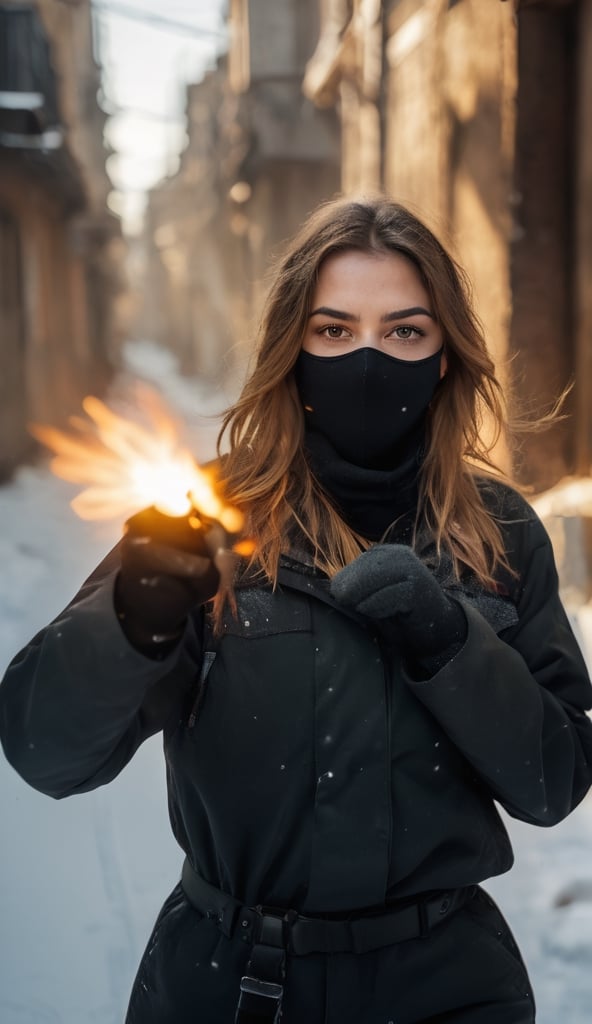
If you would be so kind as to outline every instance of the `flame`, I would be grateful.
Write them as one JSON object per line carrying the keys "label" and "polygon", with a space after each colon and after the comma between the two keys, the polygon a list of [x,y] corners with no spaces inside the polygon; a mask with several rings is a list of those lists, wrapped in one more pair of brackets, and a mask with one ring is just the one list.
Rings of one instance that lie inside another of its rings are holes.
{"label": "flame", "polygon": [[50,426],[30,425],[30,432],[55,454],[49,465],[57,476],[67,481],[87,485],[73,500],[70,505],[82,519],[91,520],[125,517],[151,505],[170,516],[186,516],[194,510],[205,517],[218,520],[229,533],[238,534],[243,527],[243,515],[238,509],[224,504],[216,491],[216,480],[213,471],[199,467],[190,452],[181,446],[175,424],[164,408],[158,395],[147,388],[137,388],[138,405],[147,422],[147,427],[117,414],[96,397],[87,396],[82,403],[86,417],[70,416],[71,434]]}

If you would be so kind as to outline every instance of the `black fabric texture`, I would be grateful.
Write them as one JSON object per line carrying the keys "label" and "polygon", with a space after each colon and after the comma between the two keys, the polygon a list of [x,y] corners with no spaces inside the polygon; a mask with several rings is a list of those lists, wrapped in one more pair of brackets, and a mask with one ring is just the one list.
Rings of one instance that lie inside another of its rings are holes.
{"label": "black fabric texture", "polygon": [[402,360],[375,349],[364,347],[344,355],[323,358],[301,350],[294,368],[294,376],[304,411],[307,431],[320,434],[327,439],[341,458],[354,465],[370,469],[392,469],[401,463],[401,445],[405,453],[408,438],[419,430],[440,379],[441,352],[420,360]]}
{"label": "black fabric texture", "polygon": [[411,536],[418,500],[419,476],[424,450],[425,428],[423,422],[399,445],[399,463],[392,469],[372,469],[358,466],[339,456],[330,441],[321,434],[307,429],[305,436],[305,450],[312,471],[337,508],[345,522],[368,540],[379,541],[392,525],[403,517],[407,518]]}

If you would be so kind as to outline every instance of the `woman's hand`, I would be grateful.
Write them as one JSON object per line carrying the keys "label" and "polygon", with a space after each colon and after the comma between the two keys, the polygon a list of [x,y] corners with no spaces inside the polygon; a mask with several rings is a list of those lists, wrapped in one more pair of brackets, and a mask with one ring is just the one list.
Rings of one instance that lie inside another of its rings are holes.
{"label": "woman's hand", "polygon": [[150,656],[160,657],[169,652],[182,634],[190,609],[215,597],[222,578],[230,573],[235,560],[229,550],[232,542],[228,534],[217,521],[201,525],[190,517],[170,517],[151,507],[133,516],[126,522],[124,536],[121,543],[121,567],[115,587],[115,606],[123,630],[132,645]]}
{"label": "woman's hand", "polygon": [[431,675],[449,661],[465,642],[467,629],[466,618],[460,605],[445,594],[437,580],[409,547],[395,544],[374,545],[335,575],[331,582],[330,590],[333,597],[340,603],[372,619],[387,620],[401,646],[412,660]]}

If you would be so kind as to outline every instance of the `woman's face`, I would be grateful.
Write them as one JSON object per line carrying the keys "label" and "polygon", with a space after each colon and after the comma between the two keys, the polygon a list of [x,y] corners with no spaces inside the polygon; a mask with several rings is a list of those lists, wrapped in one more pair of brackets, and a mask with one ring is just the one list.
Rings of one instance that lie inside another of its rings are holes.
{"label": "woman's face", "polygon": [[[434,355],[443,345],[443,333],[435,319],[428,294],[413,263],[402,255],[394,253],[375,253],[356,250],[350,250],[329,256],[321,265],[302,348],[311,355],[322,356],[342,355],[364,347],[372,347],[399,359],[418,360]],[[441,375],[446,371],[446,356],[442,355]]]}

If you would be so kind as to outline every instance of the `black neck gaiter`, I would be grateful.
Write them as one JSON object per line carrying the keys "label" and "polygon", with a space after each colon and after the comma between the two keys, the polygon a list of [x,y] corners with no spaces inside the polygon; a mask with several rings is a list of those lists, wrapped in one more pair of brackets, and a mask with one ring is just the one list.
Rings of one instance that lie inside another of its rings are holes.
{"label": "black neck gaiter", "polygon": [[329,441],[319,433],[306,431],[304,445],[310,468],[325,491],[331,498],[343,519],[357,532],[370,541],[386,540],[390,527],[397,523],[399,542],[409,542],[413,529],[419,494],[419,476],[424,453],[424,434],[421,428],[414,437],[408,439],[407,449],[399,464],[393,470],[380,470],[364,468],[353,464],[339,456]]}
{"label": "black neck gaiter", "polygon": [[441,351],[421,360],[402,360],[372,348],[365,347],[340,356],[317,356],[301,350],[294,369],[296,384],[304,409],[307,434],[318,433],[326,439],[339,456],[354,466],[378,470],[394,470],[409,451],[409,442],[422,430],[427,410],[440,379]]}
{"label": "black neck gaiter", "polygon": [[295,369],[295,378],[305,413],[305,449],[313,472],[328,494],[332,497],[344,519],[358,532],[370,540],[382,539],[396,520],[400,525],[401,539],[405,530],[411,537],[419,493],[419,476],[424,455],[427,410],[440,378],[441,352],[417,362],[405,361],[366,347],[344,356],[319,357],[301,351]]}

